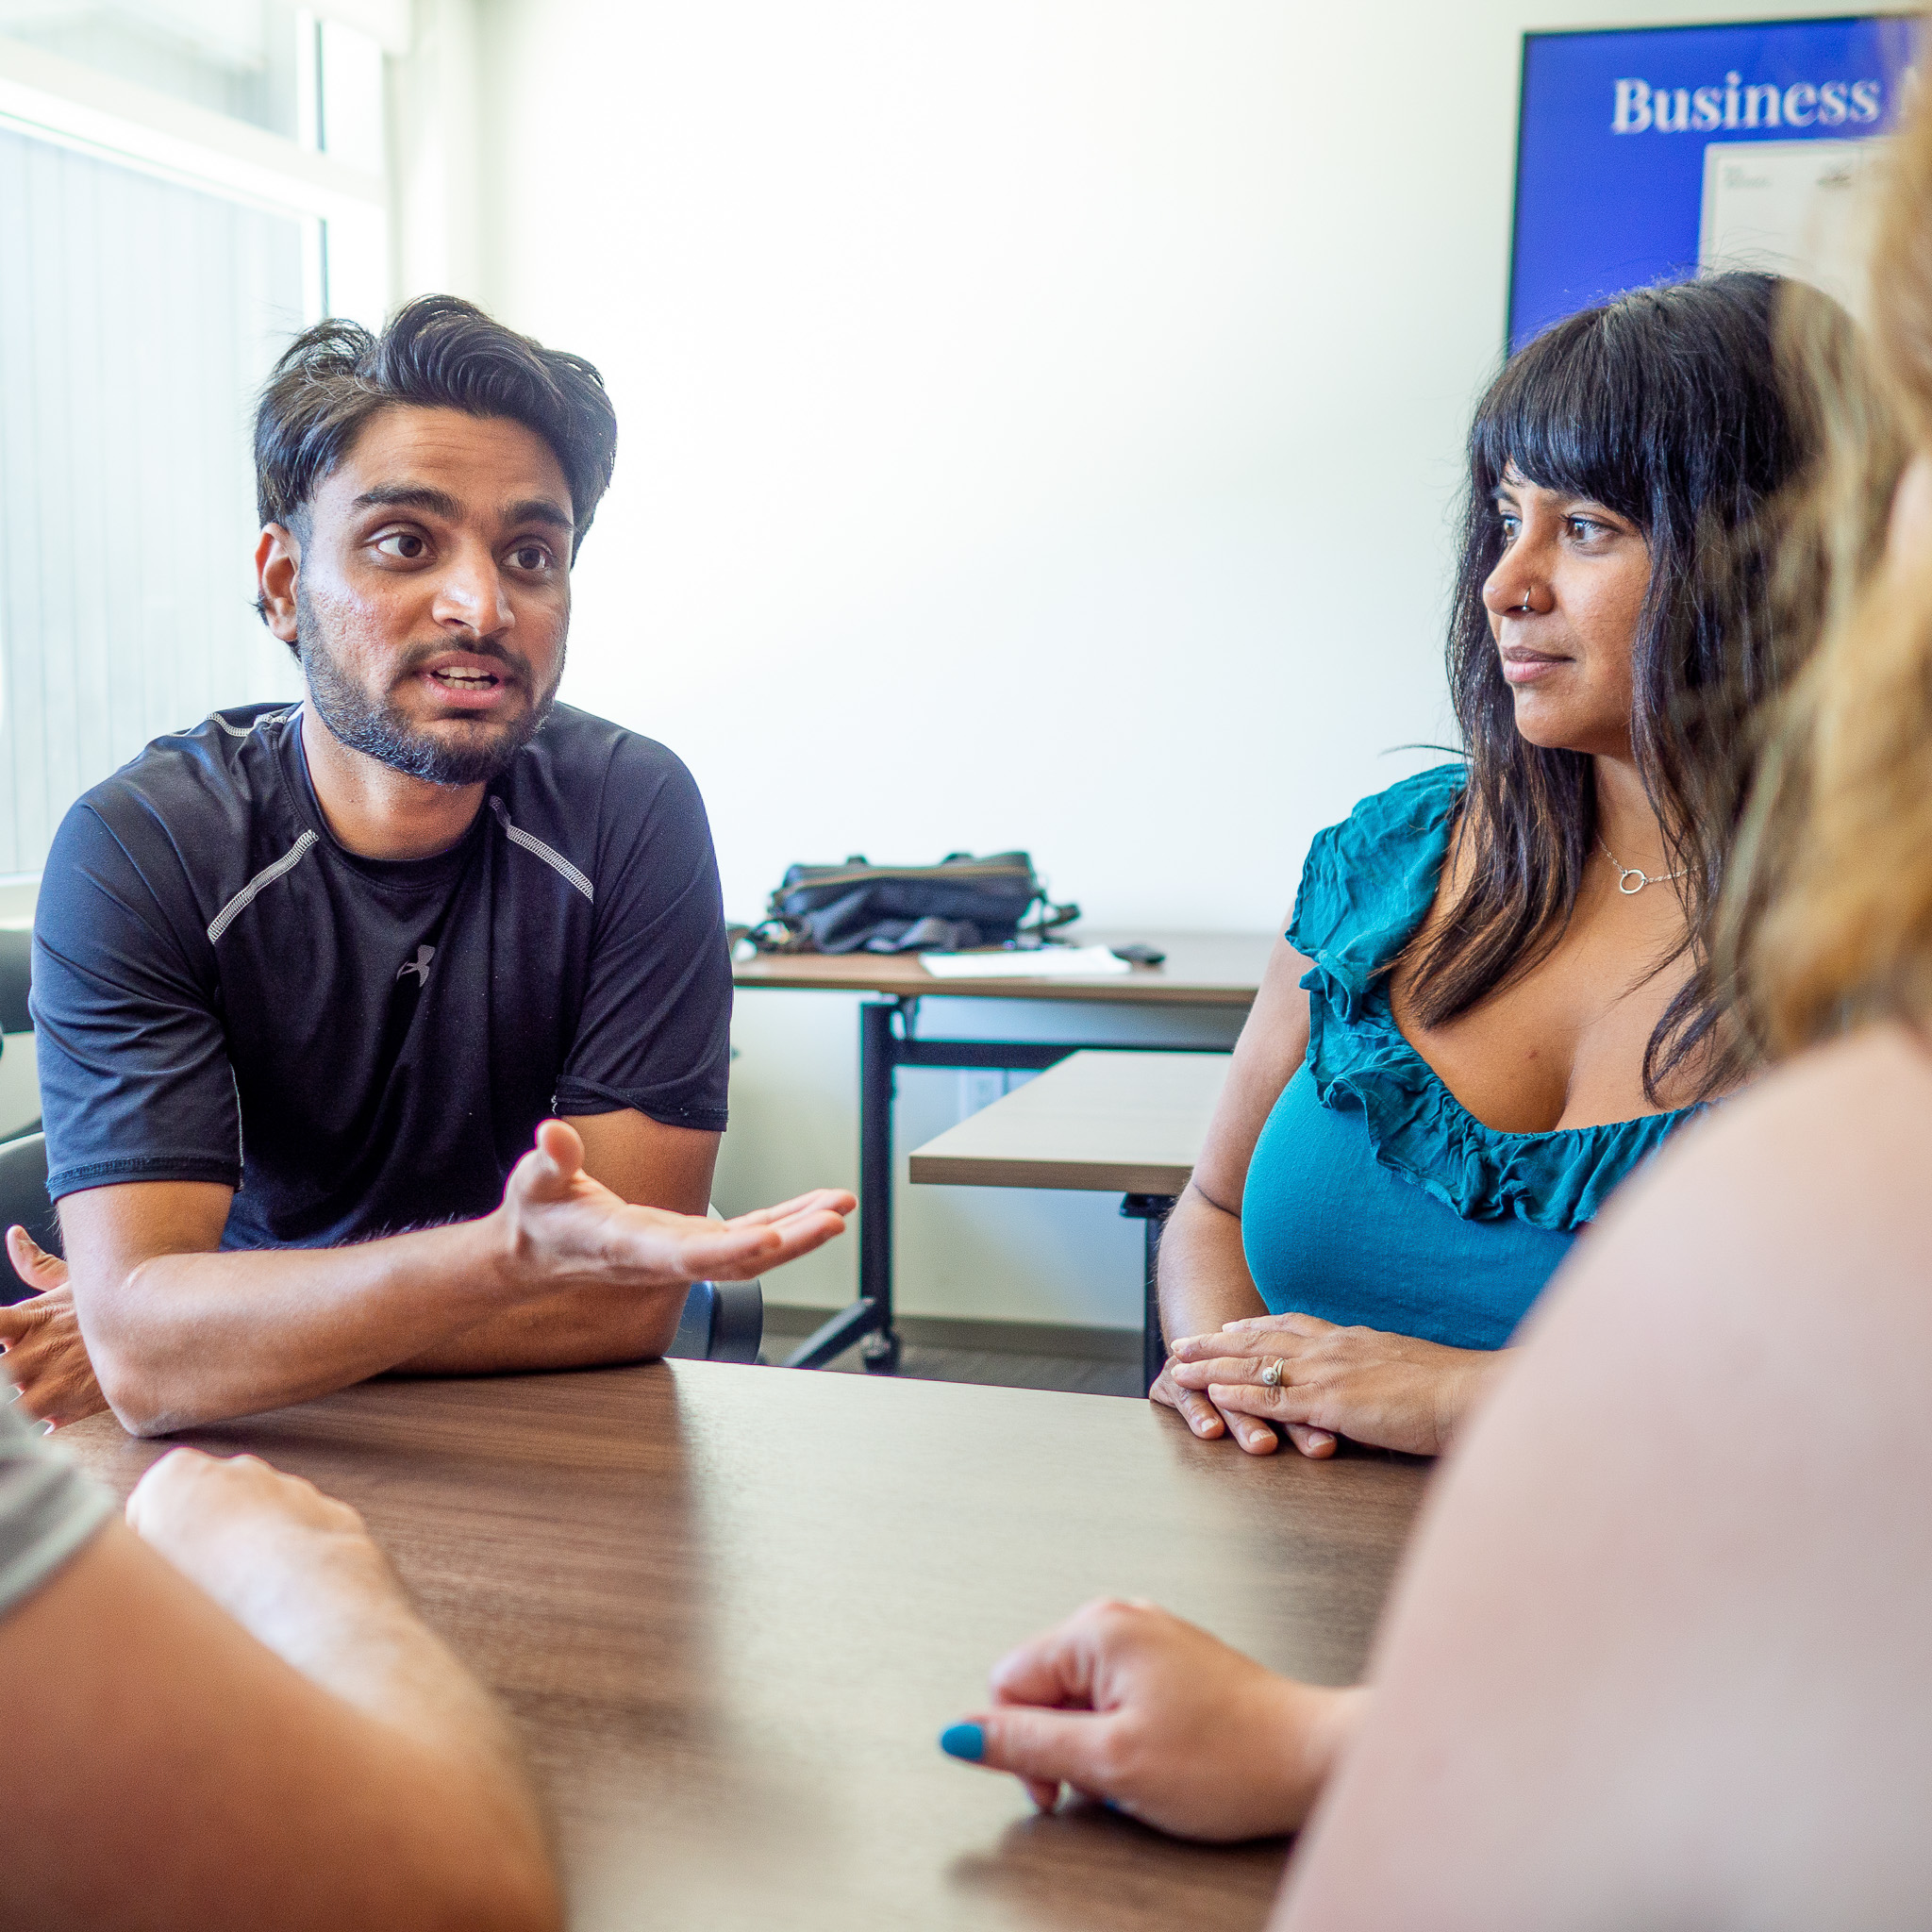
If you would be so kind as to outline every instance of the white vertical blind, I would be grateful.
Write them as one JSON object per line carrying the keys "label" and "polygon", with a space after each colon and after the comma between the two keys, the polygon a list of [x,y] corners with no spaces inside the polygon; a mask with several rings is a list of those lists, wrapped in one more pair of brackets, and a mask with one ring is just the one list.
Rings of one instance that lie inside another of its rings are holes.
{"label": "white vertical blind", "polygon": [[161,733],[191,724],[218,708],[296,692],[294,662],[255,616],[252,556],[257,533],[248,435],[253,395],[288,338],[301,326],[304,238],[299,219],[258,210],[22,134],[0,129],[0,874],[37,872],[67,806]]}

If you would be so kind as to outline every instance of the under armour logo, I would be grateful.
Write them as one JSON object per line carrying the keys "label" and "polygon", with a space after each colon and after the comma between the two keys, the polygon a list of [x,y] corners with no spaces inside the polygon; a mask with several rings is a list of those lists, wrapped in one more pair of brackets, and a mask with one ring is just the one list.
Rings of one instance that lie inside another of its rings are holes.
{"label": "under armour logo", "polygon": [[430,963],[437,948],[427,945],[421,945],[417,950],[415,959],[403,963],[395,976],[397,980],[409,974],[417,974],[419,986],[425,985]]}

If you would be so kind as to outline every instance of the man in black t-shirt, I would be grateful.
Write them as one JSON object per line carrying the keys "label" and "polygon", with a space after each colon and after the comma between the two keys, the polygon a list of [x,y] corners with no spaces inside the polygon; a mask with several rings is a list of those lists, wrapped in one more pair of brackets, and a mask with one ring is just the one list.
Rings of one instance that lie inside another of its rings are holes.
{"label": "man in black t-shirt", "polygon": [[64,1422],[88,1407],[80,1332],[101,1390],[128,1427],[150,1433],[297,1401],[389,1369],[448,1373],[631,1359],[661,1353],[693,1278],[751,1276],[839,1233],[852,1197],[827,1191],[721,1226],[703,1218],[725,1111],[731,974],[704,806],[688,772],[665,747],[553,701],[563,665],[572,561],[611,472],[615,422],[594,369],[509,333],[467,305],[433,296],[406,307],[380,337],[331,321],[295,341],[265,391],[257,422],[261,614],[303,665],[303,702],[226,711],[154,745],[70,810],[50,854],[37,912],[32,998],[50,1166],[72,1280],[13,1231],[12,1251],[50,1291],[0,1316],[0,1338],[26,1412]]}

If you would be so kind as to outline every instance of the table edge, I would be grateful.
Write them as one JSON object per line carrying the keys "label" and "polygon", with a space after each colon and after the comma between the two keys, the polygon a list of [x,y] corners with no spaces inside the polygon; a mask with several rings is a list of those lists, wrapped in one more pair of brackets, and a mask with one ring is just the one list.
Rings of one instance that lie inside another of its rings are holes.
{"label": "table edge", "polygon": [[1183,1191],[1193,1171],[1193,1163],[1111,1161],[914,1154],[908,1157],[909,1180],[916,1184],[931,1184],[1175,1195]]}

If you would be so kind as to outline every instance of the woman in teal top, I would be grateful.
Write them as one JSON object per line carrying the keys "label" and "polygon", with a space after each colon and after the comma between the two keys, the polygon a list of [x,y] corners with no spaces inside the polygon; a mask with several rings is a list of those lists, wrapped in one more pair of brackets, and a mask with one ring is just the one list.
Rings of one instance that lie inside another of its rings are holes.
{"label": "woman in teal top", "polygon": [[1319,834],[1308,857],[1287,942],[1310,964],[1308,1055],[1271,1110],[1251,1160],[1242,1208],[1242,1243],[1256,1285],[1271,1312],[1296,1310],[1338,1324],[1360,1324],[1469,1351],[1501,1348],[1574,1238],[1617,1182],[1687,1116],[1679,1109],[1555,1132],[1498,1132],[1469,1113],[1397,1025],[1375,963],[1396,955],[1428,914],[1466,777],[1462,766],[1441,766],[1364,801],[1344,824]]}
{"label": "woman in teal top", "polygon": [[1306,1455],[1332,1454],[1338,1435],[1421,1454],[1439,1451],[1505,1358],[1499,1353],[1572,1242],[1620,1180],[1740,1072],[1703,963],[1738,791],[1723,705],[1763,696],[1783,671],[1768,612],[1759,514],[1798,468],[1800,438],[1780,399],[1771,329],[1774,277],[1728,275],[1636,293],[1557,325],[1512,358],[1480,406],[1471,436],[1470,495],[1449,660],[1466,758],[1395,784],[1314,840],[1283,944],[1276,946],[1203,1155],[1162,1240],[1159,1298],[1172,1357],[1154,1390],[1202,1435],[1270,1452],[1278,1423]]}

